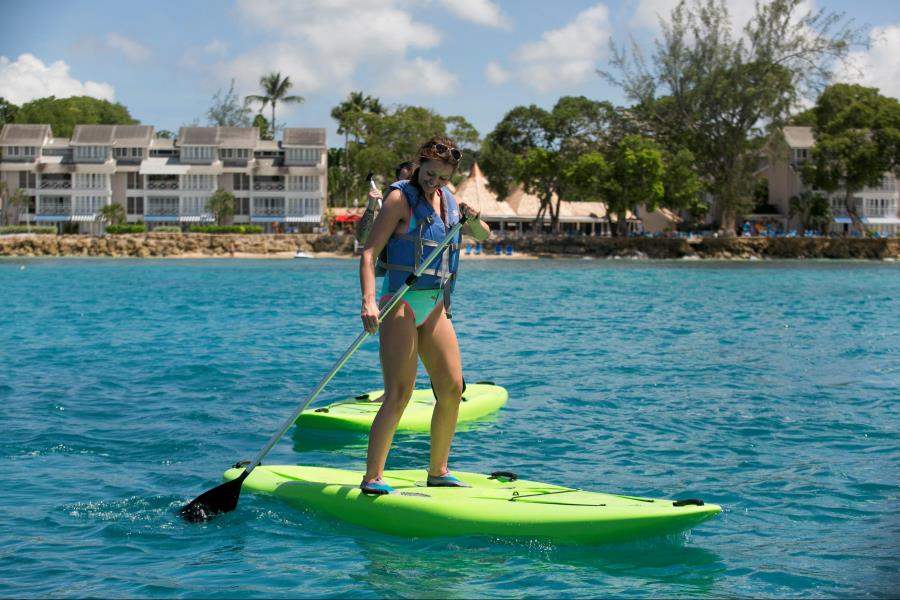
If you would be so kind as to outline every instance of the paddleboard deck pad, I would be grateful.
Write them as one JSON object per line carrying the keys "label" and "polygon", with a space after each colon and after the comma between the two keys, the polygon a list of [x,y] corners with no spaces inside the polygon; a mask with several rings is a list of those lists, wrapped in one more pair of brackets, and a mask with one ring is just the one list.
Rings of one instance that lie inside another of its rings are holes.
{"label": "paddleboard deck pad", "polygon": [[[384,390],[375,390],[365,394],[341,400],[330,405],[303,411],[296,422],[301,428],[368,432],[382,403],[372,401],[381,396]],[[507,402],[508,392],[502,387],[487,383],[476,383],[467,385],[460,404],[458,423],[464,423],[477,420],[497,411]],[[435,399],[432,389],[420,389],[414,391],[411,399],[399,423],[397,430],[408,432],[429,432]]]}
{"label": "paddleboard deck pad", "polygon": [[[243,490],[275,496],[299,508],[307,508],[350,523],[389,534],[408,537],[480,536],[546,539],[560,544],[596,544],[672,534],[689,529],[721,512],[720,506],[695,500],[652,499],[586,491],[519,479],[514,473],[500,472],[489,475],[454,471],[454,475],[472,487],[466,488],[430,488],[425,486],[426,472],[422,470],[385,471],[384,480],[395,489],[395,493],[379,496],[364,495],[358,488],[363,473],[331,468],[280,465],[264,465],[254,469],[243,485]],[[226,480],[236,479],[243,469],[232,468],[224,474]]]}

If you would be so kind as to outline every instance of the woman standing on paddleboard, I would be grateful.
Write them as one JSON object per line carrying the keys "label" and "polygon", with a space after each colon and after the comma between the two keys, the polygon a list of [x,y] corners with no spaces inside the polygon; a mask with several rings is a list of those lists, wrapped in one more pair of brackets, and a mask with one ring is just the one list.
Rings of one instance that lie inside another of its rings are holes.
{"label": "woman standing on paddleboard", "polygon": [[[390,297],[464,214],[469,220],[463,229],[479,240],[488,239],[491,230],[469,206],[457,203],[451,192],[445,187],[460,161],[461,153],[448,137],[434,137],[421,147],[418,166],[409,179],[393,183],[369,235],[360,262],[362,301],[361,317],[366,330],[373,333],[380,329],[380,353],[385,388],[384,399],[370,430],[366,472],[360,487],[365,494],[387,494],[394,490],[381,479],[396,428],[415,387],[418,358],[422,361],[431,379],[436,399],[431,426],[431,446],[427,486],[465,487],[447,468],[448,459],[464,385],[458,341],[450,318],[450,301],[459,259],[459,240],[437,257],[392,312],[379,324],[379,302]],[[384,278],[381,292],[376,294],[376,260],[387,246],[387,262],[377,261]]]}

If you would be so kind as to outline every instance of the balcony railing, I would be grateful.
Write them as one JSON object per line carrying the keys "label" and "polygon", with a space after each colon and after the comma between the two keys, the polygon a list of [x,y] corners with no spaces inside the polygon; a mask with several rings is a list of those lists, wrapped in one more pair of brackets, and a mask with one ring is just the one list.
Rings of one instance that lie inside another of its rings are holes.
{"label": "balcony railing", "polygon": [[253,187],[254,191],[285,191],[285,184],[282,182],[254,182]]}
{"label": "balcony railing", "polygon": [[146,189],[151,190],[178,190],[178,181],[148,181],[147,184]]}
{"label": "balcony railing", "polygon": [[253,216],[268,216],[281,217],[285,216],[285,211],[284,207],[260,207],[253,210]]}
{"label": "balcony railing", "polygon": [[71,180],[49,180],[43,179],[40,184],[40,189],[71,189],[72,185]]}
{"label": "balcony railing", "polygon": [[40,201],[38,208],[37,215],[68,215],[72,213],[72,204],[69,202],[54,202]]}
{"label": "balcony railing", "polygon": [[177,217],[179,214],[179,210],[177,206],[175,207],[166,206],[156,207],[148,204],[144,213],[149,216],[172,216]]}

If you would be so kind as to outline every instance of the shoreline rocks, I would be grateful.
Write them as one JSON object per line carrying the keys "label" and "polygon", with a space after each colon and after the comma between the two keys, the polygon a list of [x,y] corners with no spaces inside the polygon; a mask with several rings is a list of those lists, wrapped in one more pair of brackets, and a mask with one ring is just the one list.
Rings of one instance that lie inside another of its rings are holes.
{"label": "shoreline rocks", "polygon": [[[645,238],[614,238],[539,235],[490,241],[483,244],[483,255],[493,256],[497,244],[504,250],[507,244],[512,245],[515,253],[541,257],[575,257],[649,259],[731,259],[744,260],[767,259],[847,259],[894,260],[900,258],[900,238],[878,239],[838,238],[703,238],[691,239]],[[18,234],[0,236],[0,256],[50,256],[129,257],[135,258],[188,256],[192,257],[267,256],[290,257],[297,251],[351,256],[353,249],[353,236],[348,234],[253,234],[144,233],[98,236],[78,235]],[[467,239],[464,244],[475,242]]]}

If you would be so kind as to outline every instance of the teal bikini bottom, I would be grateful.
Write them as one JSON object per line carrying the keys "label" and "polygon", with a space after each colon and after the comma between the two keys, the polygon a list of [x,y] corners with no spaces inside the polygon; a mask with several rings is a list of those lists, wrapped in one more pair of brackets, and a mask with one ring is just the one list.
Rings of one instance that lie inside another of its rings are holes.
{"label": "teal bikini bottom", "polygon": [[[416,327],[420,326],[443,299],[443,293],[441,289],[424,289],[422,290],[410,290],[405,293],[401,301],[409,307],[415,318]],[[379,303],[386,302],[392,295],[385,286],[381,297]]]}

